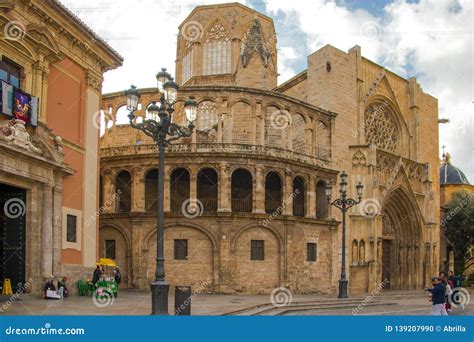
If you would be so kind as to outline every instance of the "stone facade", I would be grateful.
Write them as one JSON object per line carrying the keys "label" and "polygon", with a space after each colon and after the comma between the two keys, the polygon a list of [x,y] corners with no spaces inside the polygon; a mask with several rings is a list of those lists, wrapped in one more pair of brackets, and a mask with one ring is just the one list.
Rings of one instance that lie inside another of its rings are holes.
{"label": "stone facade", "polygon": [[[274,287],[285,286],[298,293],[335,291],[341,264],[340,210],[328,208],[324,190],[327,181],[338,187],[337,174],[344,169],[349,173],[349,195],[354,196],[356,182],[365,184],[363,202],[349,211],[348,219],[347,265],[351,293],[369,291],[384,282],[393,289],[421,288],[438,268],[439,225],[438,136],[437,100],[422,91],[415,79],[406,80],[362,57],[360,47],[354,47],[347,53],[327,45],[308,57],[308,69],[280,86],[276,85],[276,37],[271,19],[239,4],[198,6],[180,26],[176,63],[177,79],[181,85],[173,121],[185,124],[182,100],[192,95],[199,101],[198,117],[194,135],[167,148],[165,167],[165,268],[170,285],[205,285],[209,291],[222,292],[269,293]],[[153,278],[156,234],[152,191],[155,187],[151,171],[157,167],[157,152],[150,138],[120,123],[126,123],[125,98],[122,92],[102,96],[107,128],[101,142],[101,174],[104,209],[100,219],[100,253],[107,256],[106,241],[115,241],[114,253],[126,276],[125,286],[145,289]],[[141,89],[141,107],[135,114],[139,121],[147,117],[146,107],[159,97],[155,89]],[[177,240],[188,240],[188,259],[180,260],[175,254]],[[198,214],[191,218],[182,202],[198,203]],[[263,258],[259,257],[259,244],[263,245]],[[309,254],[316,245],[314,261]],[[125,192],[117,198],[118,190]]]}

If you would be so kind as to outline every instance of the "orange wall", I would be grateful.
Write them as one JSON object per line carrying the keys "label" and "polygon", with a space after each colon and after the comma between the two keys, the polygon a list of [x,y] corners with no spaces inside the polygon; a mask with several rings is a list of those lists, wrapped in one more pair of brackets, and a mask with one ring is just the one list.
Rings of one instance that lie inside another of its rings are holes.
{"label": "orange wall", "polygon": [[76,171],[75,175],[69,176],[64,178],[63,187],[64,185],[63,198],[62,205],[73,209],[82,210],[83,204],[83,188],[84,176],[83,171],[84,155],[81,153],[71,149],[67,147],[64,147],[64,162],[68,164],[72,169]]}
{"label": "orange wall", "polygon": [[49,127],[53,129],[53,134],[59,135],[64,139],[79,145],[83,143],[84,134],[82,125],[84,104],[84,85],[85,73],[83,69],[70,60],[66,59],[58,63],[51,65],[48,81],[47,115],[46,119]]}
{"label": "orange wall", "polygon": [[[63,185],[64,189],[63,193],[62,206],[63,206],[83,211],[84,181],[84,153],[75,148],[68,147],[69,142],[79,147],[84,147],[84,118],[85,104],[84,100],[85,96],[85,71],[71,60],[65,59],[51,66],[48,81],[47,114],[46,119],[48,125],[52,130],[52,134],[61,136],[64,142],[63,150],[64,156],[64,162],[75,171],[74,175],[65,177]],[[61,261],[65,264],[82,264],[82,252],[74,249],[63,249],[61,252]]]}

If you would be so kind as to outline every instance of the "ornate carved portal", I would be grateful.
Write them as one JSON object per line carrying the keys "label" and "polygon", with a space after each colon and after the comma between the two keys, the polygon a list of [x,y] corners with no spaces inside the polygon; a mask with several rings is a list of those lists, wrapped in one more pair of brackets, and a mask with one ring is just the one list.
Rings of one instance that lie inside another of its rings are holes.
{"label": "ornate carved portal", "polygon": [[381,263],[379,273],[381,277],[380,281],[386,282],[391,289],[419,289],[425,276],[422,272],[422,266],[423,260],[420,260],[419,254],[415,253],[421,242],[421,223],[416,213],[417,209],[410,200],[407,193],[404,189],[399,188],[389,193],[389,197],[385,202],[382,219],[382,250]]}
{"label": "ornate carved portal", "polygon": [[400,138],[398,127],[395,122],[392,114],[387,103],[373,103],[367,107],[364,118],[365,136],[366,142],[374,144],[379,148],[393,153],[396,152]]}

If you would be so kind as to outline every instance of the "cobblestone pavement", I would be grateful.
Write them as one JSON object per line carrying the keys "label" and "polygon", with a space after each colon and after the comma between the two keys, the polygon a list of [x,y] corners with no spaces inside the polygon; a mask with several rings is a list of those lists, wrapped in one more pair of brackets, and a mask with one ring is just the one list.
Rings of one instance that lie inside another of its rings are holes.
{"label": "cobblestone pavement", "polygon": [[[197,294],[192,301],[192,315],[220,315],[224,314],[257,315],[364,315],[430,315],[431,304],[426,294],[421,291],[401,292],[394,291],[372,296],[357,295],[345,300],[338,300],[335,295],[293,295],[290,305],[276,308],[271,304],[270,295],[227,295]],[[22,295],[19,300],[5,301],[5,296],[0,305],[0,315],[148,315],[150,311],[150,296],[149,292],[121,291],[113,301],[102,303],[94,301],[91,296],[81,297],[75,295],[62,300],[45,300],[30,294]],[[472,301],[463,310],[459,308],[453,309],[451,315],[474,315],[474,294],[471,290]],[[174,297],[170,295],[169,301],[170,315],[174,312]]]}

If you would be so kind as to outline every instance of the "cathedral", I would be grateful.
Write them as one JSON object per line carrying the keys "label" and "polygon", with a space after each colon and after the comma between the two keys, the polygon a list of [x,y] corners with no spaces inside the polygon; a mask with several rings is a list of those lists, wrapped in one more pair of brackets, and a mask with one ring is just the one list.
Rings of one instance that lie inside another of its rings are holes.
{"label": "cathedral", "polygon": [[[363,183],[362,201],[347,212],[346,263],[350,293],[367,292],[379,287],[394,289],[420,289],[428,285],[430,276],[439,272],[439,218],[438,100],[425,92],[415,78],[405,79],[364,57],[358,45],[344,52],[328,44],[307,57],[307,69],[281,84],[277,83],[277,37],[272,19],[238,3],[197,6],[180,25],[177,40],[176,81],[180,86],[173,121],[185,125],[184,100],[193,95],[199,104],[195,131],[191,137],[176,141],[166,149],[164,201],[165,209],[165,272],[170,285],[189,285],[215,293],[269,293],[277,287],[285,287],[294,293],[330,293],[336,291],[341,270],[342,238],[341,210],[329,205],[325,192],[327,184],[332,184],[334,196],[339,195],[340,172],[348,173],[348,195],[357,199],[356,184]],[[129,126],[124,92],[102,94],[101,106],[105,114],[106,129],[100,141],[100,187],[99,256],[114,259],[122,269],[124,288],[148,289],[154,277],[156,250],[156,226],[158,153],[152,139]],[[155,88],[140,89],[140,103],[135,120],[149,118],[148,106],[159,98]]]}

